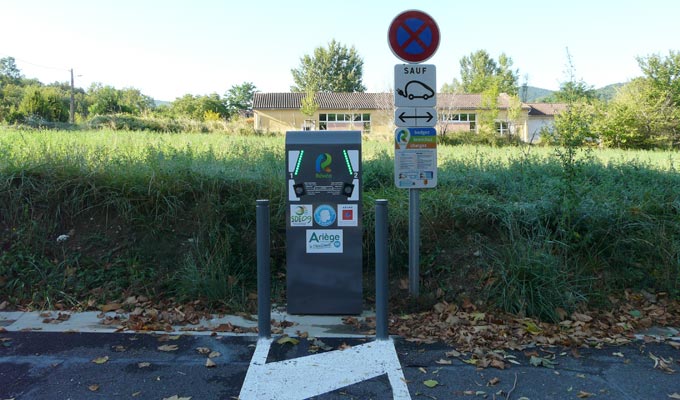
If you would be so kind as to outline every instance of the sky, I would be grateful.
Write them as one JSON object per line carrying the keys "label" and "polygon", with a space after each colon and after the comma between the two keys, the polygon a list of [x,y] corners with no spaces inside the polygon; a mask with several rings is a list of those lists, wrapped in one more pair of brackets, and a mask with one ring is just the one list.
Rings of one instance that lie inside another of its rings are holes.
{"label": "sky", "polygon": [[416,9],[428,13],[437,22],[441,35],[438,51],[425,63],[437,65],[437,87],[460,77],[460,58],[484,48],[495,60],[502,52],[512,58],[522,83],[555,91],[567,79],[567,48],[575,71],[575,77],[596,88],[629,80],[642,74],[635,57],[680,51],[679,0],[571,0],[567,1],[455,0],[350,0],[336,1],[314,0],[185,0],[0,0],[0,57],[14,57],[23,75],[47,83],[68,81],[73,68],[76,86],[86,89],[94,82],[119,88],[133,87],[157,100],[171,101],[184,95],[225,94],[232,86],[251,81],[260,92],[287,92],[293,84],[291,69],[299,67],[301,58],[334,39],[347,47],[354,46],[363,60],[363,82],[369,92],[388,92],[394,85],[394,65],[402,63],[389,48],[387,34],[391,21],[404,10]]}

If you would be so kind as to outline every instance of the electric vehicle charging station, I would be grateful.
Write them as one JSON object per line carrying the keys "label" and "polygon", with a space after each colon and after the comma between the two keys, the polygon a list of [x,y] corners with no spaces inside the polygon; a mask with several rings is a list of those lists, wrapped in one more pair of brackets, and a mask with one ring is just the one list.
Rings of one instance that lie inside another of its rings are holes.
{"label": "electric vehicle charging station", "polygon": [[362,310],[362,248],[361,131],[288,131],[285,138],[287,194],[286,215],[287,312],[291,314],[359,314]]}

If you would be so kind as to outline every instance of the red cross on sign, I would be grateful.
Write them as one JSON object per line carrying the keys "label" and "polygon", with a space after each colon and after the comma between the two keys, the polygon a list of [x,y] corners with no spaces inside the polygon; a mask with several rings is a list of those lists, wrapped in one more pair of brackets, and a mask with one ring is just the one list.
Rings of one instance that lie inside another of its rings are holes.
{"label": "red cross on sign", "polygon": [[400,59],[406,62],[413,63],[420,63],[430,58],[436,51],[439,45],[440,35],[439,29],[433,18],[424,12],[416,10],[408,10],[396,16],[390,25],[388,33],[388,42],[393,53]]}

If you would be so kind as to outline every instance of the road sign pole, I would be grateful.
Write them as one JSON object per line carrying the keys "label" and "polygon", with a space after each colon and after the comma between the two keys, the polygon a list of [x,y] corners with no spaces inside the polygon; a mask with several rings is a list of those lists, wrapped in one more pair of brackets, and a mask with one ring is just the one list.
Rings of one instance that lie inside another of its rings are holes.
{"label": "road sign pole", "polygon": [[419,64],[433,56],[439,45],[440,37],[439,28],[432,17],[420,10],[408,10],[401,13],[394,18],[388,30],[388,42],[392,51],[396,57],[409,64],[395,65],[395,94],[394,98],[395,114],[395,124],[398,128],[395,132],[395,183],[398,188],[409,188],[409,294],[414,297],[419,296],[420,198],[419,188],[436,188],[437,180],[436,135],[437,112],[436,107],[436,67],[432,65]]}
{"label": "road sign pole", "polygon": [[409,292],[411,296],[415,297],[419,296],[419,258],[420,230],[420,193],[419,189],[409,189]]}
{"label": "road sign pole", "polygon": [[388,290],[389,290],[388,277],[388,201],[384,199],[379,199],[375,201],[375,257],[376,279],[376,340],[387,340],[389,336],[388,311]]}

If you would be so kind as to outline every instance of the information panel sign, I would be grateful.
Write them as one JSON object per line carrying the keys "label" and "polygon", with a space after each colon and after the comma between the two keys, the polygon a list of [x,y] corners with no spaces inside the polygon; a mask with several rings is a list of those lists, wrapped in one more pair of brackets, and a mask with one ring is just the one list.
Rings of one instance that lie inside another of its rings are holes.
{"label": "information panel sign", "polygon": [[426,188],[434,188],[437,184],[437,144],[436,129],[427,127],[423,128],[407,127],[404,127],[395,129],[395,185],[399,188],[411,189]]}

